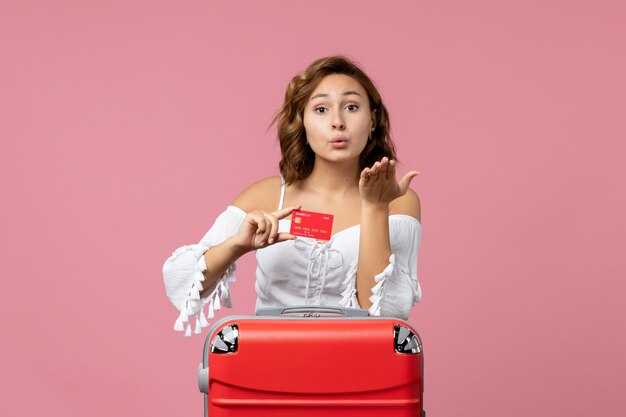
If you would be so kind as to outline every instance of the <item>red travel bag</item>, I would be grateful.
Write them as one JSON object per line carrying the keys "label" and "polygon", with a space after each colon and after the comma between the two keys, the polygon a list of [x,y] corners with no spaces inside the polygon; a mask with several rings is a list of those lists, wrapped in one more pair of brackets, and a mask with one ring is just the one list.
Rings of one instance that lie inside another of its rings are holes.
{"label": "red travel bag", "polygon": [[416,332],[403,320],[381,317],[367,317],[367,310],[305,306],[297,307],[258,310],[256,316],[229,316],[215,323],[207,335],[198,375],[199,390],[205,393],[205,416],[215,417],[232,416],[261,417],[304,416],[326,417],[343,416],[372,417],[376,416],[413,417],[423,416],[423,357],[421,340]]}

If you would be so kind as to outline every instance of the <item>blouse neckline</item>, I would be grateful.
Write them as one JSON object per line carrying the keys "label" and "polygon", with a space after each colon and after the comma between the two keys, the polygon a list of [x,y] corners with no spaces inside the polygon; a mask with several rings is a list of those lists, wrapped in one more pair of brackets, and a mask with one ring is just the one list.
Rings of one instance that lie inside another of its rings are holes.
{"label": "blouse neckline", "polygon": [[[389,218],[403,218],[410,221],[416,223],[421,229],[421,224],[419,220],[409,215],[403,214],[395,213],[389,215]],[[356,228],[360,228],[360,223],[341,230],[333,234],[330,239],[329,242],[333,240],[335,236],[352,229]],[[247,214],[245,211],[238,207],[230,204],[227,208],[232,209],[238,212],[244,216]],[[287,219],[280,219],[279,222],[283,221],[291,223],[291,220]],[[303,238],[305,237],[298,236],[298,238]],[[308,239],[315,239],[313,238],[305,238]]]}

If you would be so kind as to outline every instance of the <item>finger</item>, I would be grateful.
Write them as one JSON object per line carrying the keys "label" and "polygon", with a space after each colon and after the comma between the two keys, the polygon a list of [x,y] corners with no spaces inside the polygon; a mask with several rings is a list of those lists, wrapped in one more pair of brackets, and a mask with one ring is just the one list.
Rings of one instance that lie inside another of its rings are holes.
{"label": "finger", "polygon": [[388,166],[386,179],[395,179],[396,177],[396,164],[395,160],[390,160]]}
{"label": "finger", "polygon": [[370,177],[372,177],[372,179],[377,179],[378,177],[378,175],[380,164],[379,162],[376,162],[370,170]]}
{"label": "finger", "polygon": [[379,173],[379,176],[382,178],[388,178],[389,159],[386,157],[384,157],[381,161]]}
{"label": "finger", "polygon": [[293,240],[296,239],[296,236],[289,233],[288,233],[280,232],[282,233],[278,233],[275,243],[281,242],[289,240]]}
{"label": "finger", "polygon": [[265,223],[265,229],[262,234],[264,243],[267,243],[267,240],[272,232],[272,221],[267,217],[267,213],[264,213],[263,220]]}
{"label": "finger", "polygon": [[282,210],[275,211],[271,213],[274,216],[278,219],[282,219],[288,216],[295,210],[299,210],[303,207],[300,205],[296,206],[293,206],[281,209]]}
{"label": "finger", "polygon": [[259,225],[260,218],[259,217],[256,213],[252,212],[251,212],[247,214],[246,219],[246,223],[249,225],[250,229],[253,233],[257,233],[257,232]]}
{"label": "finger", "polygon": [[419,174],[419,171],[411,171],[404,176],[399,183],[399,187],[402,194],[403,195],[405,194],[408,189],[409,186],[412,179]]}
{"label": "finger", "polygon": [[267,243],[272,244],[275,240],[276,236],[278,233],[278,229],[279,225],[278,220],[276,217],[269,213],[268,214],[267,212],[266,217],[270,223],[270,230]]}
{"label": "finger", "polygon": [[362,170],[361,177],[361,181],[363,181],[363,185],[365,185],[369,182],[370,176],[370,172],[369,168],[365,168]]}
{"label": "finger", "polygon": [[269,238],[272,228],[272,223],[270,219],[264,216],[263,220],[264,224],[265,225],[264,230],[259,237],[260,245],[265,247],[268,243]]}
{"label": "finger", "polygon": [[265,233],[266,229],[266,225],[265,218],[261,212],[256,211],[251,215],[253,215],[257,225],[256,232],[254,232],[258,235]]}

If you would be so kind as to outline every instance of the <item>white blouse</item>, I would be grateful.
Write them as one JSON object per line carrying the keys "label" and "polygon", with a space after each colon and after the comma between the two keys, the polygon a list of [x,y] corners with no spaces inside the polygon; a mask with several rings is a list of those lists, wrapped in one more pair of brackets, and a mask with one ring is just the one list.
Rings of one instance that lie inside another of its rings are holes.
{"label": "white blouse", "polygon": [[[304,305],[339,306],[353,308],[360,308],[356,295],[355,283],[358,260],[360,225],[355,225],[333,235],[329,241],[319,241],[312,238],[298,237],[294,240],[277,243],[256,251],[257,265],[255,286],[257,295],[256,308]],[[230,286],[235,280],[236,263],[231,265],[201,299],[200,294],[206,268],[204,252],[236,234],[246,215],[240,208],[231,205],[220,214],[211,228],[198,244],[179,247],[165,262],[163,272],[167,297],[180,312],[173,329],[192,335],[190,316],[196,316],[194,333],[200,334],[202,328],[209,325],[203,310],[206,305],[208,318],[214,318],[214,312],[223,306],[231,307]],[[417,278],[417,254],[421,239],[421,223],[409,215],[393,214],[389,216],[391,254],[388,266],[379,274],[375,276],[376,285],[372,288],[370,315],[395,317],[406,320],[413,305],[421,300],[421,288]],[[279,221],[279,232],[289,232],[291,221],[284,219]]]}

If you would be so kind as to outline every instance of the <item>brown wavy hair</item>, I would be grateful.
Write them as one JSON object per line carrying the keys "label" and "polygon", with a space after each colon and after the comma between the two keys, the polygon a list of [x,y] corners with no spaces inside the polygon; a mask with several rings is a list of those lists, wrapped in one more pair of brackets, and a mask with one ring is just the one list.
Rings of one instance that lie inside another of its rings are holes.
{"label": "brown wavy hair", "polygon": [[358,174],[366,167],[370,167],[385,156],[391,159],[396,159],[395,147],[390,136],[390,121],[388,112],[382,102],[381,96],[371,80],[355,63],[343,56],[329,56],[315,61],[301,74],[294,76],[287,87],[283,105],[271,124],[277,123],[278,136],[282,157],[279,163],[279,169],[287,184],[302,180],[308,177],[312,171],[315,159],[314,151],[306,144],[306,134],[304,126],[304,109],[313,91],[324,77],[331,74],[342,74],[350,76],[360,83],[367,93],[370,105],[370,111],[375,111],[375,127],[371,137],[360,156],[360,166]]}

